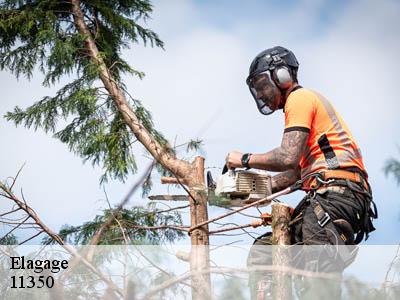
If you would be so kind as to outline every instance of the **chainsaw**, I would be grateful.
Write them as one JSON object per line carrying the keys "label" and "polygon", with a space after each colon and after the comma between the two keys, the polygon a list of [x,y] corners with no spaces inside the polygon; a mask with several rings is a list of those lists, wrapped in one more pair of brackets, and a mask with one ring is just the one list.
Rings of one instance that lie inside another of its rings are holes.
{"label": "chainsaw", "polygon": [[216,182],[213,180],[211,172],[209,170],[207,173],[208,200],[211,205],[235,207],[240,207],[264,198],[271,195],[271,175],[261,170],[235,169],[228,170],[225,164],[222,173],[218,178]]}

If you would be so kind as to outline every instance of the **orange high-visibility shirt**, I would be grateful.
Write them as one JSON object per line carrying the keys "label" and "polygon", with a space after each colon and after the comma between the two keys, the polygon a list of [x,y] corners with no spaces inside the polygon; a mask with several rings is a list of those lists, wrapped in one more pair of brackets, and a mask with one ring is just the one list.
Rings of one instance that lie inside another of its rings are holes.
{"label": "orange high-visibility shirt", "polygon": [[355,140],[347,126],[341,117],[326,98],[316,92],[304,88],[300,88],[292,92],[289,96],[284,107],[285,119],[285,132],[297,130],[309,132],[309,136],[304,153],[303,153],[300,161],[301,175],[302,178],[307,175],[316,172],[328,170],[353,167],[357,167],[367,175],[363,162],[360,150]]}

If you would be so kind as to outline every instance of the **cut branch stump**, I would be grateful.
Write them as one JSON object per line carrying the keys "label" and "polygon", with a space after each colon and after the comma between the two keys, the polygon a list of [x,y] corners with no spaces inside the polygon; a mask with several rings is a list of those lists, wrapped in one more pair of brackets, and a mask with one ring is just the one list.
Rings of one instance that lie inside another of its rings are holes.
{"label": "cut branch stump", "polygon": [[[272,228],[273,236],[272,234],[273,252],[273,263],[274,267],[285,269],[289,266],[290,259],[288,253],[291,242],[289,227],[289,223],[291,219],[290,208],[287,204],[281,203],[272,204]],[[284,270],[274,272],[273,277],[273,285],[272,287],[273,299],[277,299],[281,300],[292,299],[291,275]]]}

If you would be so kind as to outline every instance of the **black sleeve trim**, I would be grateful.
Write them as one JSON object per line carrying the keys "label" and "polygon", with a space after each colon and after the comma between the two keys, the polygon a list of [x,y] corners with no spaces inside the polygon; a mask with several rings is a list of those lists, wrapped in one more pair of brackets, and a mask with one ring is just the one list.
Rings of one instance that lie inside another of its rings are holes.
{"label": "black sleeve trim", "polygon": [[292,127],[291,127],[284,129],[284,133],[290,132],[293,131],[300,131],[308,133],[310,133],[310,129],[306,127],[296,126]]}

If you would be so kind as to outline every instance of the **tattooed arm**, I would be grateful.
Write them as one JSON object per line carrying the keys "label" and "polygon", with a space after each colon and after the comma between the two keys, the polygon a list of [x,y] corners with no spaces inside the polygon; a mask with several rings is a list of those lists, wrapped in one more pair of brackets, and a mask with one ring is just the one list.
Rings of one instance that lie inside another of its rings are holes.
{"label": "tattooed arm", "polygon": [[[252,168],[268,170],[268,171],[283,172],[272,177],[272,191],[275,192],[284,189],[297,181],[300,177],[300,172],[299,165],[300,159],[304,151],[308,139],[309,133],[301,131],[295,130],[293,131],[285,132],[283,136],[281,146],[266,153],[262,154],[252,154],[249,161],[249,166]],[[240,152],[234,151],[229,153],[226,159],[226,163],[229,168],[242,167],[241,159],[243,154]]]}
{"label": "tattooed arm", "polygon": [[250,159],[249,164],[252,168],[260,169],[264,169],[270,171],[280,172],[290,170],[297,168],[301,157],[304,151],[308,138],[309,134],[306,132],[294,130],[294,131],[285,132],[283,136],[281,146],[263,154],[253,154]]}
{"label": "tattooed arm", "polygon": [[272,177],[271,184],[272,182],[272,193],[274,193],[282,190],[290,186],[300,179],[300,169],[298,166],[297,168],[290,170],[282,172]]}
{"label": "tattooed arm", "polygon": [[[304,151],[308,138],[309,134],[306,132],[295,130],[293,131],[285,132],[283,136],[281,146],[266,153],[262,154],[252,154],[249,161],[249,165],[251,168],[262,169],[270,171],[280,172],[297,169],[299,162]],[[229,168],[242,167],[241,159],[243,154],[240,152],[234,151],[229,153],[226,159],[226,163]]]}

